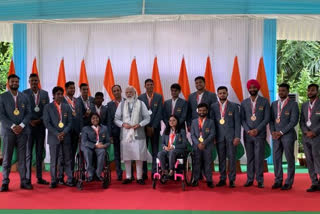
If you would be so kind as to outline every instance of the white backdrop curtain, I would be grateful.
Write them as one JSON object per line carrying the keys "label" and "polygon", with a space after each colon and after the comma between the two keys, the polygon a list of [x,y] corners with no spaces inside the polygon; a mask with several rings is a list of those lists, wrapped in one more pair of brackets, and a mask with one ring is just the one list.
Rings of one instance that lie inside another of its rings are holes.
{"label": "white backdrop curtain", "polygon": [[[154,56],[158,57],[159,70],[165,98],[170,98],[169,88],[171,84],[178,81],[179,72],[182,56],[185,57],[191,91],[195,91],[193,79],[197,76],[204,74],[207,56],[210,55],[214,79],[216,87],[220,85],[230,86],[230,81],[234,57],[238,55],[242,82],[244,90],[247,79],[256,77],[259,59],[262,55],[263,33],[263,19],[239,18],[235,19],[220,19],[188,21],[172,21],[137,23],[69,24],[28,24],[28,63],[27,68],[29,73],[31,72],[33,57],[37,58],[42,86],[49,91],[56,85],[59,65],[62,56],[65,60],[66,76],[67,80],[79,81],[80,63],[83,58],[85,59],[90,88],[92,92],[101,91],[103,87],[103,81],[107,59],[110,57],[116,82],[125,88],[128,81],[131,61],[136,56],[141,88],[143,89],[144,80],[151,77]],[[230,97],[234,101],[235,96],[232,90]]]}
{"label": "white backdrop curtain", "polygon": [[[195,91],[194,82],[195,77],[204,74],[208,54],[211,59],[214,80],[216,88],[221,85],[227,85],[230,90],[230,100],[239,102],[230,86],[234,57],[238,57],[244,96],[247,97],[246,83],[248,79],[256,77],[259,59],[262,55],[263,43],[263,19],[245,18],[229,18],[227,19],[193,20],[132,23],[48,24],[28,24],[27,31],[28,62],[27,69],[29,74],[31,71],[33,58],[36,57],[42,86],[51,95],[52,88],[56,85],[60,60],[64,56],[67,81],[72,80],[78,84],[81,60],[85,59],[90,88],[93,95],[97,91],[103,91],[108,99],[108,97],[103,88],[103,81],[107,59],[110,57],[112,64],[115,82],[125,88],[128,82],[131,60],[136,57],[140,82],[140,86],[143,92],[144,80],[151,77],[154,57],[158,57],[159,70],[165,99],[170,98],[170,85],[178,81],[179,71],[183,55],[185,58],[191,91]],[[49,154],[47,149],[46,161],[49,161]],[[247,161],[244,155],[242,162]],[[79,88],[75,92],[79,96]]]}

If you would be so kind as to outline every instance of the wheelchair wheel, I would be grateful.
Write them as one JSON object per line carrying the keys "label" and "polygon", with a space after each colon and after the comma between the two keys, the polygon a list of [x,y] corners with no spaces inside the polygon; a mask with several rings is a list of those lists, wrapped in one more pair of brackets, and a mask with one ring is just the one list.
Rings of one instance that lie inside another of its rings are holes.
{"label": "wheelchair wheel", "polygon": [[75,158],[75,164],[74,173],[74,177],[77,183],[79,181],[81,177],[80,174],[81,176],[81,171],[80,158],[79,153],[78,153]]}
{"label": "wheelchair wheel", "polygon": [[192,184],[193,174],[192,170],[193,166],[193,161],[192,152],[189,152],[185,160],[185,164],[184,175],[186,184],[189,186]]}

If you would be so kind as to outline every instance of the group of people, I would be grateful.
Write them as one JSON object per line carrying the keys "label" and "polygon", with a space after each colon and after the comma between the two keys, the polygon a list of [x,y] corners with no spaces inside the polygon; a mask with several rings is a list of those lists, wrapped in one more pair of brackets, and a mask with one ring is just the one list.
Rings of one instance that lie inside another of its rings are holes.
{"label": "group of people", "polygon": [[[289,98],[290,85],[283,83],[278,86],[279,99],[270,104],[267,99],[259,95],[260,85],[257,80],[248,80],[247,86],[250,96],[239,105],[228,100],[228,87],[220,86],[217,90],[217,95],[205,90],[205,78],[201,76],[195,78],[196,92],[190,94],[187,101],[179,97],[181,86],[176,83],[170,86],[172,98],[163,102],[163,97],[154,91],[154,83],[152,79],[144,80],[146,92],[139,96],[134,87],[128,86],[125,90],[125,97],[122,97],[122,90],[120,84],[112,87],[113,100],[104,105],[103,93],[97,92],[94,98],[88,95],[88,84],[80,84],[80,96],[75,99],[75,83],[70,81],[65,84],[65,90],[57,86],[52,89],[53,100],[50,104],[48,93],[39,87],[39,77],[32,73],[29,78],[30,88],[22,92],[18,91],[19,85],[19,77],[13,74],[8,77],[9,90],[0,96],[0,117],[3,145],[3,178],[1,191],[9,191],[9,176],[13,151],[16,146],[18,157],[18,165],[22,189],[32,189],[31,178],[32,150],[36,147],[36,169],[37,183],[46,185],[50,184],[50,188],[56,188],[58,184],[75,186],[74,173],[76,152],[78,148],[83,152],[89,181],[102,180],[101,174],[105,158],[106,149],[112,142],[114,149],[117,180],[129,185],[134,179],[131,162],[135,161],[137,183],[143,185],[148,177],[147,161],[149,154],[147,145],[151,146],[152,165],[151,179],[158,168],[156,158],[159,158],[164,176],[172,177],[177,156],[185,153],[188,144],[192,144],[193,156],[193,177],[192,186],[198,186],[200,180],[205,178],[208,187],[213,188],[212,171],[212,151],[216,145],[218,155],[220,178],[217,187],[226,186],[228,177],[230,187],[234,189],[236,178],[236,150],[241,138],[241,126],[243,130],[243,137],[247,160],[247,181],[244,186],[251,187],[256,179],[258,188],[264,188],[264,179],[263,175],[265,146],[268,123],[272,134],[275,180],[272,189],[291,190],[294,181],[295,169],[294,144],[297,138],[295,128],[299,121],[299,108],[297,102]],[[301,106],[300,124],[303,134],[303,143],[312,186],[306,190],[311,192],[320,190],[318,175],[320,174],[320,102],[318,98],[319,85],[310,84],[307,91],[309,100]],[[42,178],[42,163],[46,128],[48,132],[47,142],[50,150],[50,183]],[[288,164],[288,175],[284,182],[282,163],[283,152]],[[167,127],[160,138],[162,120]],[[120,162],[124,161],[125,171],[124,180]],[[229,171],[227,176],[226,162],[228,158]],[[191,135],[191,142],[186,138],[189,131]],[[95,160],[96,168],[92,167]],[[66,173],[67,179],[63,178]]]}

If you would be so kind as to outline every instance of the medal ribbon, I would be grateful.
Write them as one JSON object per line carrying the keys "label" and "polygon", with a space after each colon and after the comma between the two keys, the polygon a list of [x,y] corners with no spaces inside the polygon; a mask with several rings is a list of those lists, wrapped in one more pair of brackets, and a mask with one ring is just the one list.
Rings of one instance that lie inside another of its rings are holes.
{"label": "medal ribbon", "polygon": [[99,142],[99,129],[100,131],[99,126],[95,127],[96,126],[92,126],[92,127],[94,130],[96,134],[96,141]]}
{"label": "medal ribbon", "polygon": [[67,96],[65,96],[65,98],[67,101],[69,105],[70,106],[72,111],[74,112],[75,110],[75,100],[73,97],[72,100]]}
{"label": "medal ribbon", "polygon": [[147,93],[148,104],[149,110],[151,108],[151,104],[153,99],[154,94],[154,92],[150,98]]}
{"label": "medal ribbon", "polygon": [[202,137],[202,131],[203,125],[205,121],[205,119],[203,119],[202,121],[200,117],[198,120],[199,127],[200,137]]}
{"label": "medal ribbon", "polygon": [[221,118],[223,118],[224,119],[227,107],[227,101],[228,103],[227,99],[223,105],[219,100],[219,106]]}
{"label": "medal ribbon", "polygon": [[256,104],[258,97],[258,95],[254,101],[253,102],[250,98],[251,103],[252,113],[252,115],[255,115],[256,109]]}
{"label": "medal ribbon", "polygon": [[58,112],[59,116],[59,121],[62,122],[62,117],[61,104],[60,105],[55,102],[54,103],[54,104]]}
{"label": "medal ribbon", "polygon": [[171,132],[169,136],[168,148],[169,147],[170,148],[173,144],[175,137],[175,132]]}
{"label": "medal ribbon", "polygon": [[18,92],[16,96],[14,96],[11,92],[11,94],[13,97],[15,104],[15,109],[18,109]]}
{"label": "medal ribbon", "polygon": [[286,106],[289,101],[289,97],[287,97],[282,103],[279,99],[277,106],[277,118],[280,118],[283,108]]}
{"label": "medal ribbon", "polygon": [[[39,106],[40,98],[40,91],[38,91],[35,97],[35,105],[38,106]],[[35,95],[35,94],[34,93],[34,95]]]}
{"label": "medal ribbon", "polygon": [[308,121],[310,121],[311,120],[312,110],[314,106],[318,99],[317,97],[311,105],[310,101],[309,100],[308,111]]}

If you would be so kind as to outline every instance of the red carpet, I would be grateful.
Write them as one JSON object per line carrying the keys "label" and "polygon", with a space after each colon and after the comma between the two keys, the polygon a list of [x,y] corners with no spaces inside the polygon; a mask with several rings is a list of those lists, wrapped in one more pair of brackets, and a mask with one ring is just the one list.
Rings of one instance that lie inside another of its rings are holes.
{"label": "red carpet", "polygon": [[[52,190],[46,186],[34,184],[34,190],[30,191],[20,190],[18,173],[11,173],[11,179],[10,192],[4,193],[0,193],[0,209],[132,209],[155,210],[205,210],[228,211],[320,211],[320,192],[310,193],[306,193],[305,189],[309,187],[310,183],[309,178],[307,174],[296,174],[295,183],[293,189],[289,191],[271,190],[271,186],[273,182],[273,174],[269,173],[265,173],[265,189],[258,189],[256,186],[247,188],[242,186],[246,180],[246,174],[238,174],[236,183],[237,187],[234,190],[227,187],[223,187],[211,189],[207,188],[205,183],[201,183],[199,187],[187,187],[185,192],[182,191],[180,182],[170,182],[165,185],[158,184],[156,191],[152,189],[150,179],[144,187],[134,183],[127,185],[122,185],[121,182],[113,180],[109,189],[103,190],[99,184],[92,183],[84,186],[84,190],[80,191],[75,188],[60,186],[56,189]],[[214,181],[218,182],[218,174],[214,173]],[[49,174],[45,173],[45,178],[49,180]],[[168,200],[170,200],[169,204],[165,205]]]}

